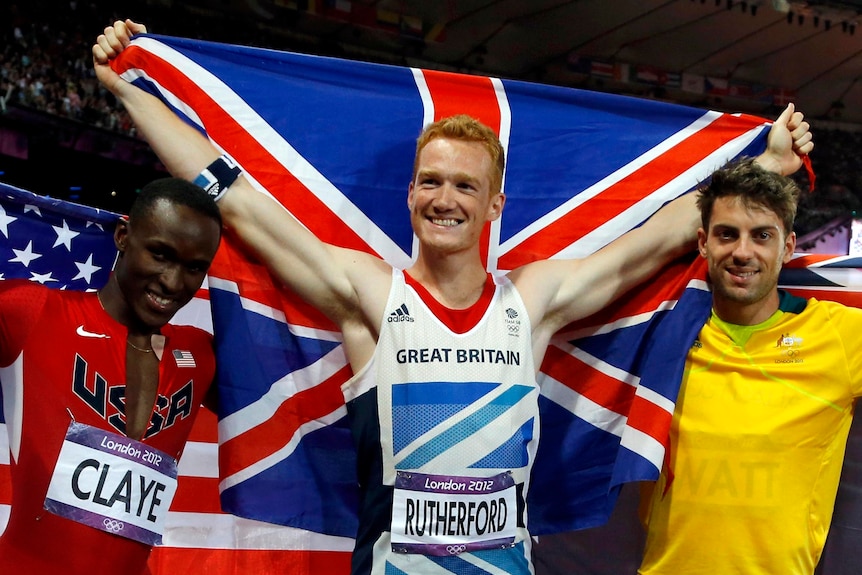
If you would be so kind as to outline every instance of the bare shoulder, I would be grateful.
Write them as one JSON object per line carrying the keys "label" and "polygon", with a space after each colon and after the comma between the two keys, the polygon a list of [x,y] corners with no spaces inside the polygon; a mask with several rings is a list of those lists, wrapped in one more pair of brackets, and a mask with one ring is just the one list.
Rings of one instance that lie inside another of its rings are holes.
{"label": "bare shoulder", "polygon": [[383,260],[367,253],[348,250],[341,250],[338,256],[344,258],[354,295],[355,307],[345,311],[339,318],[339,327],[342,333],[345,351],[354,373],[358,373],[370,360],[376,347],[384,317],[392,284],[393,268]]}
{"label": "bare shoulder", "polygon": [[353,283],[371,288],[382,285],[388,291],[391,280],[393,267],[382,259],[374,255],[358,250],[338,248],[332,250],[333,256],[339,260],[340,265],[348,269]]}
{"label": "bare shoulder", "polygon": [[577,274],[585,259],[546,259],[529,263],[509,272],[507,276],[517,288],[522,298],[529,299],[537,299],[541,300],[552,296],[558,291],[561,284],[565,282],[577,282]]}
{"label": "bare shoulder", "polygon": [[575,286],[583,284],[586,280],[579,280],[579,272],[584,260],[578,259],[561,259],[559,260],[541,260],[524,265],[510,272],[507,276],[517,289],[527,309],[532,324],[535,328],[551,319],[553,315],[559,311],[561,305],[568,302],[561,302],[561,298],[569,300],[575,297]]}
{"label": "bare shoulder", "polygon": [[356,302],[363,317],[362,321],[376,329],[383,313],[391,286],[393,269],[391,265],[379,257],[363,252],[355,250],[339,249],[336,256],[340,259],[343,266],[347,269]]}

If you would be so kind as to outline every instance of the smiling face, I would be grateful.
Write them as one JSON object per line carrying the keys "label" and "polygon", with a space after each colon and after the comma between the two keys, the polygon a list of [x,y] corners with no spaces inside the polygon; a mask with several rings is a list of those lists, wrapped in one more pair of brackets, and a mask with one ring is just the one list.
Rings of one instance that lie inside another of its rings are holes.
{"label": "smiling face", "polygon": [[409,188],[408,201],[413,229],[423,249],[443,254],[456,253],[478,249],[481,232],[486,222],[496,220],[501,213],[506,198],[500,193],[492,192],[493,162],[485,146],[478,142],[439,137],[427,143],[418,155],[415,177]]}
{"label": "smiling face", "polygon": [[120,254],[114,273],[118,290],[103,290],[103,306],[117,319],[131,330],[151,334],[168,322],[179,309],[189,301],[199,289],[218,247],[220,235],[219,222],[185,205],[175,204],[166,199],[158,199],[150,210],[131,221],[118,223],[115,233],[115,243]]}
{"label": "smiling face", "polygon": [[707,259],[710,278],[713,290],[713,307],[720,318],[731,323],[742,325],[753,325],[766,320],[778,309],[778,277],[782,266],[790,260],[794,252],[796,240],[795,233],[785,234],[783,220],[767,208],[756,204],[746,205],[740,196],[728,195],[716,199],[712,207],[708,231],[700,229],[698,233],[698,244],[701,255]]}

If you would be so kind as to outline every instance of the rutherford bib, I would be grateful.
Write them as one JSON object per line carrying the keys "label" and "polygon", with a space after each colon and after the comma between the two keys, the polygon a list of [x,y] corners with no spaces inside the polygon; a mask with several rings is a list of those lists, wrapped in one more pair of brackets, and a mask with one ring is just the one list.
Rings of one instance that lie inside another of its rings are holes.
{"label": "rutherford bib", "polygon": [[445,476],[399,471],[396,476],[391,532],[392,550],[397,553],[415,553],[440,556],[456,555],[466,551],[507,548],[514,545],[517,528],[517,503],[515,483],[510,473],[504,473],[491,477]]}

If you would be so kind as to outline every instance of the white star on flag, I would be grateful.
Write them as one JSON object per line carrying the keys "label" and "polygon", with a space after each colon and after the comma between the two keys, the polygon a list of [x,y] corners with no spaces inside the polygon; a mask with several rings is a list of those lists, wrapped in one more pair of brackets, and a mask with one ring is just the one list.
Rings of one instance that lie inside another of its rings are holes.
{"label": "white star on flag", "polygon": [[92,259],[94,255],[90,254],[86,262],[74,262],[79,271],[77,275],[71,279],[73,280],[82,279],[89,283],[91,282],[92,274],[103,268],[99,266],[93,265]]}
{"label": "white star on flag", "polygon": [[37,282],[41,284],[45,284],[49,282],[57,282],[58,280],[53,278],[53,273],[50,272],[45,274],[35,273],[37,272],[31,272],[31,281]]}
{"label": "white star on flag", "polygon": [[30,241],[24,250],[13,249],[13,251],[17,256],[7,261],[11,262],[9,263],[18,262],[22,263],[25,267],[29,267],[29,264],[34,260],[42,257],[42,254],[37,254],[32,251],[32,241]]}
{"label": "white star on flag", "polygon": [[3,206],[0,206],[0,230],[8,239],[8,224],[14,222],[17,218],[10,216],[8,216]]}
{"label": "white star on flag", "polygon": [[66,247],[67,250],[71,252],[71,240],[81,233],[70,229],[65,219],[62,221],[62,227],[52,226],[57,235],[57,239],[54,243],[52,247],[56,247],[62,244]]}

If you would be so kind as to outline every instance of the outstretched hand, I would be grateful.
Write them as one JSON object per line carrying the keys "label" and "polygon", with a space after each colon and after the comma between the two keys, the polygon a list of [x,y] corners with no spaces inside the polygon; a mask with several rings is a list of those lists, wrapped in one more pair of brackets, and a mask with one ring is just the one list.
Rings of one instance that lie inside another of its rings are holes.
{"label": "outstretched hand", "polygon": [[98,36],[92,50],[95,73],[100,82],[113,93],[118,86],[118,82],[122,82],[121,78],[110,68],[110,61],[118,56],[129,44],[133,35],[147,32],[146,26],[135,22],[129,19],[117,21],[111,26],[105,28],[104,33]]}
{"label": "outstretched hand", "polygon": [[789,175],[796,172],[802,165],[804,156],[808,155],[814,148],[813,136],[803,114],[795,110],[795,106],[791,102],[774,122],[768,136],[766,151],[758,158],[758,162],[767,169],[785,175]]}

